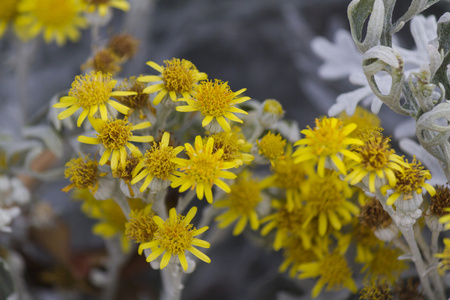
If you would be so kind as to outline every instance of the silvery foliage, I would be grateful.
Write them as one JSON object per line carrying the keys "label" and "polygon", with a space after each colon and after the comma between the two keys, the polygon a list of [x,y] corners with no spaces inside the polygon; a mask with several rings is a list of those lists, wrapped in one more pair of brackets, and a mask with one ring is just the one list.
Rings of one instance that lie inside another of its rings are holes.
{"label": "silvery foliage", "polygon": [[[351,115],[359,102],[370,104],[373,112],[377,114],[383,102],[396,113],[411,116],[415,122],[415,133],[421,146],[430,154],[438,159],[447,179],[450,179],[449,163],[450,159],[450,146],[449,142],[450,132],[450,104],[447,99],[450,92],[450,85],[448,67],[450,60],[450,13],[443,14],[437,22],[434,16],[425,17],[419,14],[440,0],[412,0],[408,10],[398,20],[392,21],[392,15],[396,0],[353,0],[348,7],[348,15],[351,29],[351,33],[341,30],[337,32],[334,44],[320,37],[313,41],[313,50],[325,60],[318,73],[325,79],[337,79],[347,77],[351,83],[360,86],[357,90],[339,95],[336,102],[329,110],[329,115],[334,116],[343,111]],[[439,177],[436,183],[445,181],[438,167],[412,140],[405,139],[409,134],[402,135],[397,129],[397,136],[402,138],[401,145],[409,153],[407,145],[413,146],[424,159],[428,167]],[[401,30],[408,20],[410,22],[410,30],[416,46],[413,50],[404,49],[396,42],[394,34]],[[410,126],[413,122],[407,122],[403,128]]]}

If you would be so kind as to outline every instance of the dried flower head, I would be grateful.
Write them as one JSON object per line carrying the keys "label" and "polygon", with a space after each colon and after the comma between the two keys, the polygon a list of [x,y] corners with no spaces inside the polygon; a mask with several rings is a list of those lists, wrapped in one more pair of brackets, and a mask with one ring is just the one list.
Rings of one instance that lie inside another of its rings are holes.
{"label": "dried flower head", "polygon": [[388,213],[384,209],[381,203],[377,199],[373,198],[368,200],[366,204],[360,208],[359,222],[363,225],[372,228],[373,231],[379,228],[385,228],[389,226],[392,222],[392,220]]}
{"label": "dried flower head", "polygon": [[139,44],[139,40],[128,34],[115,34],[109,41],[107,47],[109,49],[118,57],[122,60],[130,59],[134,57],[138,50]]}

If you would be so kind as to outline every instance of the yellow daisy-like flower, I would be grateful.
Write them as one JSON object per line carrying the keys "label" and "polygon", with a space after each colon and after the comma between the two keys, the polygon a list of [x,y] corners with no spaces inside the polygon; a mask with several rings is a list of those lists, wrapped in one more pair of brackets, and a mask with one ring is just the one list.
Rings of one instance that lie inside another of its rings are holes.
{"label": "yellow daisy-like flower", "polygon": [[66,168],[64,173],[66,178],[70,178],[71,184],[63,188],[62,191],[66,192],[70,191],[74,187],[82,189],[89,189],[94,196],[98,188],[98,178],[108,175],[105,173],[99,173],[97,161],[89,159],[89,155],[84,157],[74,158],[65,164]]}
{"label": "yellow daisy-like flower", "polygon": [[234,162],[236,165],[236,167],[240,166],[244,164],[249,164],[254,158],[251,154],[245,153],[250,151],[252,146],[250,143],[246,142],[242,134],[237,130],[233,129],[232,131],[228,132],[220,132],[209,136],[214,139],[214,145],[213,154],[220,149],[224,150],[223,151],[222,159],[226,162]]}
{"label": "yellow daisy-like flower", "polygon": [[318,218],[318,226],[319,235],[324,236],[327,231],[328,223],[336,230],[340,230],[343,224],[351,221],[352,215],[356,215],[360,212],[358,206],[349,201],[353,193],[351,189],[346,182],[340,180],[338,173],[334,171],[328,170],[323,177],[316,176],[312,176],[302,185],[303,197],[306,201],[305,208],[305,213],[308,217],[302,227],[306,227],[313,218]]}
{"label": "yellow daisy-like flower", "polygon": [[108,11],[111,7],[119,9],[123,11],[128,11],[130,7],[130,5],[127,0],[82,0],[84,5],[84,9],[88,12],[91,13],[97,10],[99,15],[103,17],[104,16],[108,13]]}
{"label": "yellow daisy-like flower", "polygon": [[146,257],[146,261],[151,262],[163,254],[160,264],[161,269],[165,268],[168,264],[172,256],[177,256],[182,267],[186,272],[188,265],[185,252],[188,251],[205,262],[210,263],[211,261],[209,257],[193,246],[205,248],[209,248],[210,244],[203,240],[194,237],[206,231],[208,229],[207,225],[197,230],[191,223],[197,211],[197,207],[192,207],[185,217],[181,215],[177,215],[175,208],[172,208],[169,212],[169,218],[165,221],[157,215],[153,217],[154,222],[157,224],[158,228],[153,236],[153,240],[146,243],[142,243],[139,247],[139,254],[142,254],[143,249],[152,249],[152,253]]}
{"label": "yellow daisy-like flower", "polygon": [[259,222],[258,215],[255,210],[258,204],[262,201],[261,190],[258,181],[251,177],[251,173],[247,170],[245,170],[240,175],[235,182],[230,188],[230,192],[225,200],[219,201],[215,203],[215,206],[219,208],[228,208],[228,211],[216,217],[216,221],[219,221],[218,228],[224,228],[228,226],[233,222],[238,219],[233,231],[233,235],[238,235],[242,233],[247,225],[248,221],[250,221],[250,225],[253,230],[257,230],[259,227]]}
{"label": "yellow daisy-like flower", "polygon": [[260,154],[268,158],[273,166],[276,159],[280,158],[284,155],[284,151],[286,146],[286,140],[282,138],[282,137],[278,132],[277,136],[269,131],[266,135],[259,140],[256,141]]}
{"label": "yellow daisy-like flower", "polygon": [[344,111],[337,117],[344,122],[344,125],[355,123],[358,127],[348,136],[353,137],[358,137],[362,131],[370,130],[372,128],[376,128],[380,127],[381,122],[379,117],[375,114],[363,108],[364,107],[357,106],[355,111],[352,116],[346,115],[348,114]]}
{"label": "yellow daisy-like flower", "polygon": [[88,116],[92,117],[100,110],[100,116],[103,121],[107,121],[108,117],[108,109],[106,105],[107,104],[123,114],[127,115],[129,108],[109,98],[116,96],[125,96],[136,95],[136,92],[120,91],[112,91],[118,81],[113,80],[111,76],[100,72],[92,71],[88,74],[76,76],[71,88],[68,96],[61,97],[60,102],[53,105],[53,107],[60,108],[67,108],[66,110],[58,114],[58,119],[64,119],[72,115],[80,108],[83,110],[76,123],[79,127]]}
{"label": "yellow daisy-like flower", "polygon": [[229,194],[231,188],[223,181],[218,178],[233,179],[237,177],[234,173],[224,170],[236,167],[235,162],[224,162],[222,158],[224,151],[220,149],[213,154],[214,143],[214,139],[209,137],[205,145],[201,136],[196,136],[195,141],[195,148],[188,143],[184,144],[189,159],[173,158],[173,162],[181,165],[180,172],[176,173],[179,177],[172,181],[171,187],[175,188],[180,186],[179,192],[183,192],[190,188],[192,189],[196,188],[197,197],[201,200],[204,195],[209,203],[213,203],[212,186],[215,184]]}
{"label": "yellow daisy-like flower", "polygon": [[14,22],[18,14],[18,7],[19,1],[17,0],[3,0],[1,5],[0,6],[0,37],[2,37],[6,30],[9,24]]}
{"label": "yellow daisy-like flower", "polygon": [[317,255],[316,261],[298,265],[298,270],[303,273],[298,276],[300,279],[320,277],[313,288],[311,294],[313,298],[318,296],[325,285],[327,285],[326,291],[331,290],[337,291],[343,288],[348,288],[351,292],[356,293],[357,287],[352,277],[352,271],[343,255],[335,251],[331,253],[327,251],[316,251]]}
{"label": "yellow daisy-like flower", "polygon": [[155,105],[159,104],[164,97],[168,94],[172,101],[177,101],[180,97],[188,98],[193,94],[194,88],[198,83],[199,81],[207,79],[207,73],[199,72],[193,63],[184,59],[173,58],[173,59],[164,61],[165,66],[159,65],[152,61],[148,61],[147,64],[148,65],[160,73],[161,75],[140,76],[137,80],[143,82],[162,82],[151,86],[144,89],[144,92],[149,94],[158,92],[157,96],[154,98],[153,103]]}
{"label": "yellow daisy-like flower", "polygon": [[91,119],[91,123],[97,132],[97,137],[78,136],[78,141],[82,143],[91,144],[99,144],[103,146],[104,151],[99,162],[100,165],[104,165],[111,156],[111,169],[116,170],[119,164],[124,166],[127,158],[127,153],[126,146],[136,158],[142,156],[142,155],[138,148],[130,142],[139,142],[144,143],[153,141],[153,136],[134,136],[132,131],[147,128],[151,126],[150,122],[144,122],[134,125],[130,123],[126,120],[118,119],[106,121],[106,122],[100,119]]}
{"label": "yellow daisy-like flower", "polygon": [[260,223],[268,223],[261,229],[261,234],[265,236],[275,228],[276,232],[273,246],[275,250],[279,250],[290,236],[296,236],[302,239],[303,246],[306,250],[311,248],[311,237],[308,230],[304,230],[302,226],[303,226],[306,216],[303,208],[296,206],[289,211],[286,204],[279,200],[272,200],[272,206],[276,211],[262,219]]}
{"label": "yellow daisy-like flower", "polygon": [[184,148],[182,145],[175,148],[169,146],[170,136],[169,132],[164,132],[161,141],[158,143],[155,142],[150,150],[147,150],[136,167],[133,172],[133,179],[130,183],[134,184],[141,180],[145,177],[146,178],[139,191],[143,192],[154,180],[159,181],[162,185],[162,181],[166,181],[169,183],[177,178],[173,174],[179,166],[173,161]]}
{"label": "yellow daisy-like flower", "polygon": [[388,282],[393,284],[398,281],[402,272],[408,269],[408,265],[403,260],[399,260],[398,257],[402,255],[401,251],[397,249],[392,249],[380,247],[375,252],[372,260],[368,261],[363,268],[361,272],[366,272],[366,278],[387,280]]}
{"label": "yellow daisy-like flower", "polygon": [[368,185],[371,193],[375,193],[376,187],[376,179],[382,180],[382,181],[377,188],[383,185],[383,181],[387,178],[390,186],[395,186],[396,182],[396,178],[393,171],[403,172],[403,167],[408,167],[401,157],[395,154],[395,150],[391,149],[389,144],[390,138],[382,136],[381,128],[371,128],[362,132],[360,138],[365,144],[361,146],[356,146],[351,149],[357,154],[360,160],[359,162],[350,163],[348,167],[352,169],[349,175],[346,176],[345,180],[354,185],[360,182],[366,178],[368,178]]}
{"label": "yellow daisy-like flower", "polygon": [[298,163],[303,161],[312,160],[319,163],[317,169],[319,176],[323,176],[327,160],[335,165],[341,173],[346,174],[346,167],[342,160],[342,156],[347,157],[359,163],[360,158],[354,153],[347,149],[351,145],[363,145],[362,140],[347,137],[358,127],[354,123],[346,125],[341,121],[335,118],[329,118],[325,117],[320,120],[316,118],[316,127],[312,129],[308,125],[308,129],[302,130],[301,133],[305,135],[305,138],[299,140],[294,145],[301,145],[292,155],[296,157],[295,162]]}
{"label": "yellow daisy-like flower", "polygon": [[287,209],[291,210],[296,206],[301,206],[301,201],[300,197],[301,193],[301,185],[306,179],[307,175],[313,174],[313,167],[309,162],[299,163],[295,164],[292,155],[292,147],[290,144],[284,156],[285,157],[276,159],[273,164],[271,170],[273,175],[266,177],[261,183],[261,188],[268,188],[274,186],[286,190]]}
{"label": "yellow daisy-like flower", "polygon": [[27,35],[32,38],[43,32],[44,41],[48,43],[55,40],[59,46],[65,44],[66,40],[77,41],[80,37],[80,29],[87,27],[87,22],[82,14],[82,5],[80,0],[23,0],[19,4],[18,10],[21,14],[17,20],[18,26],[28,27]]}
{"label": "yellow daisy-like flower", "polygon": [[216,79],[214,82],[209,80],[201,82],[200,84],[194,87],[193,99],[183,98],[179,100],[186,101],[188,105],[175,107],[177,111],[186,112],[199,111],[204,117],[202,124],[203,128],[212,122],[215,118],[224,131],[229,132],[231,128],[228,122],[225,118],[237,122],[242,123],[244,122],[232,113],[237,113],[248,114],[247,112],[236,107],[237,104],[250,100],[250,97],[242,97],[236,98],[246,90],[245,88],[233,93],[227,82],[223,82]]}
{"label": "yellow daisy-like flower", "polygon": [[403,172],[395,171],[396,183],[394,187],[387,185],[382,187],[381,190],[382,194],[386,194],[387,190],[392,189],[394,192],[388,197],[387,201],[387,205],[392,205],[398,200],[409,200],[413,199],[413,193],[421,194],[424,187],[427,190],[431,196],[434,196],[436,192],[433,186],[425,182],[426,179],[431,179],[431,175],[429,171],[424,169],[420,162],[414,157],[412,163],[407,163],[408,167],[403,170]]}
{"label": "yellow daisy-like flower", "polygon": [[316,260],[315,248],[306,249],[304,248],[302,239],[295,236],[291,236],[285,240],[283,247],[283,261],[279,268],[279,273],[285,272],[290,266],[289,275],[292,279],[299,271],[298,269],[301,264],[312,262]]}

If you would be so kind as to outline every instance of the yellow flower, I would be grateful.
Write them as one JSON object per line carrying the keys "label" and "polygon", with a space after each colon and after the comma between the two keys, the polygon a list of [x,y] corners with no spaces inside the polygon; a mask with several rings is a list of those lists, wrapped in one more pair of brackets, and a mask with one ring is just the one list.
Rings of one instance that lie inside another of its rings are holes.
{"label": "yellow flower", "polygon": [[158,92],[157,96],[154,98],[153,103],[155,105],[159,104],[164,97],[168,94],[172,101],[177,101],[177,99],[181,97],[188,98],[192,95],[194,87],[198,84],[199,81],[207,79],[207,73],[199,72],[193,63],[184,59],[173,58],[173,59],[164,61],[165,66],[161,66],[152,61],[148,61],[147,64],[148,65],[160,73],[161,75],[140,76],[137,80],[143,82],[157,82],[162,81],[162,82],[148,87],[144,89],[144,93],[153,93]]}
{"label": "yellow flower", "polygon": [[1,5],[0,6],[0,37],[2,37],[6,30],[9,24],[13,22],[15,23],[15,20],[18,14],[18,7],[19,1],[17,0],[3,0]]}
{"label": "yellow flower", "polygon": [[277,136],[269,131],[267,134],[258,141],[258,139],[256,142],[259,149],[259,153],[269,159],[272,165],[274,165],[274,161],[279,158],[282,158],[286,144],[286,140],[282,138],[282,137],[278,132]]}
{"label": "yellow flower", "polygon": [[284,157],[276,159],[273,164],[271,170],[273,174],[261,181],[261,188],[277,187],[286,190],[287,209],[291,211],[296,206],[301,206],[301,201],[300,197],[301,193],[301,184],[306,180],[306,176],[313,173],[313,169],[310,163],[306,162],[298,164],[294,163],[294,160],[292,156],[292,148],[290,144]]}
{"label": "yellow flower", "polygon": [[89,189],[94,196],[98,188],[98,178],[101,177],[106,176],[106,173],[99,173],[98,167],[98,163],[96,161],[89,159],[89,155],[85,156],[86,157],[73,158],[65,164],[66,169],[64,173],[66,178],[70,178],[71,184],[63,188],[62,191],[66,192],[70,191],[74,187],[82,189]]}
{"label": "yellow flower", "polygon": [[236,107],[236,104],[242,103],[250,99],[250,97],[236,97],[243,93],[246,89],[242,89],[236,92],[232,92],[228,84],[216,79],[215,81],[204,81],[194,87],[194,91],[193,98],[189,99],[187,97],[179,100],[186,101],[188,105],[175,107],[177,111],[186,112],[199,111],[204,117],[202,124],[203,127],[207,126],[214,119],[219,123],[223,130],[229,132],[231,128],[226,118],[236,122],[242,123],[244,122],[232,113],[237,113],[248,114],[247,112]]}
{"label": "yellow flower", "polygon": [[133,179],[130,183],[134,184],[141,180],[145,177],[146,178],[140,189],[141,193],[154,181],[158,181],[162,184],[163,180],[169,183],[177,178],[173,174],[179,166],[173,161],[184,148],[181,146],[174,148],[169,146],[170,136],[169,132],[164,132],[161,140],[159,143],[155,142],[150,150],[147,150],[136,167],[133,172]]}
{"label": "yellow flower", "polygon": [[[364,287],[361,289],[360,294],[360,298],[358,299],[371,300],[394,300],[394,294],[392,289],[389,284],[384,281],[380,281],[376,280],[376,281],[371,280],[373,281],[368,281],[364,282]],[[404,298],[400,298],[398,299],[402,299]]]}
{"label": "yellow flower", "polygon": [[234,168],[236,166],[234,162],[224,162],[222,158],[223,150],[220,149],[213,154],[214,139],[209,137],[205,145],[203,142],[201,136],[196,136],[195,141],[195,148],[188,143],[185,144],[186,153],[189,157],[189,159],[174,158],[172,161],[182,166],[180,170],[184,173],[178,172],[178,178],[172,181],[171,187],[175,188],[180,186],[179,192],[183,192],[190,188],[192,189],[196,188],[197,197],[201,200],[204,195],[209,203],[213,202],[212,188],[213,183],[229,194],[231,188],[223,181],[218,178],[235,179],[236,175],[224,169]]}
{"label": "yellow flower", "polygon": [[413,199],[413,193],[422,194],[422,188],[424,188],[428,191],[431,196],[434,196],[436,192],[433,186],[425,182],[426,179],[431,179],[431,175],[428,170],[424,170],[422,165],[420,161],[417,161],[415,157],[414,157],[412,162],[408,164],[406,160],[408,167],[403,170],[403,172],[395,171],[396,181],[396,185],[392,187],[388,185],[382,187],[381,190],[382,194],[386,194],[387,190],[392,189],[394,192],[388,197],[387,201],[387,205],[391,205],[399,199],[405,200],[409,200]]}
{"label": "yellow flower", "polygon": [[238,219],[238,221],[233,231],[233,235],[237,235],[241,234],[247,225],[248,221],[250,221],[250,225],[253,230],[257,230],[259,227],[259,222],[258,215],[255,210],[257,206],[262,200],[259,184],[255,179],[251,178],[251,174],[248,170],[244,170],[240,175],[235,182],[230,188],[230,192],[226,200],[216,202],[215,206],[219,208],[228,208],[228,211],[216,217],[216,221],[219,221],[218,228],[225,228],[233,222]]}
{"label": "yellow flower", "polygon": [[134,136],[132,131],[147,128],[151,125],[150,122],[144,122],[134,125],[125,120],[119,119],[105,121],[98,119],[91,119],[91,123],[97,132],[97,137],[78,136],[78,141],[82,143],[91,144],[101,144],[104,150],[104,151],[99,162],[103,166],[107,161],[111,155],[111,169],[116,170],[119,164],[124,166],[127,156],[126,146],[134,156],[138,157],[142,156],[138,148],[130,142],[149,142],[153,141],[153,136]]}
{"label": "yellow flower", "polygon": [[66,110],[58,114],[58,119],[64,119],[72,115],[81,107],[83,111],[78,118],[77,125],[80,126],[87,116],[93,117],[99,110],[101,119],[105,122],[108,118],[108,109],[106,103],[118,111],[126,115],[130,108],[110,99],[110,97],[119,96],[125,96],[136,95],[136,92],[118,91],[112,91],[117,82],[109,75],[98,72],[91,71],[89,74],[85,74],[85,76],[76,76],[68,95],[61,98],[59,103],[53,105],[53,107],[60,108],[67,108]]}
{"label": "yellow flower", "polygon": [[284,272],[290,267],[289,276],[293,277],[297,274],[299,266],[304,263],[308,263],[314,261],[316,258],[316,254],[314,253],[314,249],[305,249],[303,245],[304,243],[302,239],[296,236],[289,236],[285,241],[283,247],[283,255],[284,259],[282,263],[279,268],[280,273]]}
{"label": "yellow flower", "polygon": [[355,154],[359,157],[359,162],[353,162],[347,166],[353,170],[345,178],[350,184],[354,185],[360,182],[366,178],[368,179],[369,192],[375,193],[376,188],[380,188],[380,186],[376,187],[376,180],[377,178],[384,181],[386,177],[390,186],[395,186],[396,182],[396,178],[393,171],[403,172],[403,167],[408,167],[401,157],[395,154],[395,150],[391,149],[389,144],[390,138],[382,136],[381,128],[371,128],[361,132],[360,138],[364,143],[364,145],[358,146],[354,146],[352,149]]}
{"label": "yellow flower", "polygon": [[87,22],[82,15],[82,6],[79,0],[23,0],[19,4],[19,12],[23,14],[17,18],[17,24],[20,26],[26,26],[28,29],[27,35],[32,38],[42,32],[45,41],[49,43],[54,40],[60,46],[65,44],[66,40],[77,41],[80,37],[80,29],[87,27]]}
{"label": "yellow flower", "polygon": [[203,240],[194,237],[208,230],[207,226],[197,229],[190,223],[194,217],[197,211],[197,207],[192,207],[185,217],[181,215],[177,215],[175,208],[172,208],[169,212],[169,218],[165,221],[157,215],[153,217],[154,222],[157,224],[158,228],[153,236],[153,240],[146,243],[142,243],[139,247],[139,254],[141,254],[144,249],[152,248],[152,253],[146,257],[146,261],[151,262],[163,254],[160,264],[161,269],[165,268],[168,264],[172,256],[177,256],[182,267],[186,271],[188,267],[187,259],[184,252],[188,251],[205,262],[210,263],[211,261],[209,257],[193,246],[205,248],[209,248],[210,244]]}
{"label": "yellow flower", "polygon": [[311,294],[313,298],[318,296],[325,285],[327,285],[326,291],[331,290],[336,291],[345,288],[349,289],[351,292],[356,293],[357,287],[352,277],[352,271],[343,255],[335,251],[331,253],[327,251],[315,251],[317,257],[316,261],[298,265],[298,270],[303,273],[298,276],[300,279],[320,277],[313,288]]}
{"label": "yellow flower", "polygon": [[342,156],[345,156],[355,161],[359,162],[360,158],[354,153],[347,149],[351,145],[363,145],[362,141],[358,139],[348,137],[352,131],[356,129],[357,125],[352,123],[344,126],[343,122],[335,118],[329,118],[325,117],[320,120],[316,118],[316,127],[313,129],[308,126],[308,129],[302,130],[301,133],[305,135],[305,138],[299,140],[293,145],[302,145],[294,153],[296,163],[311,160],[319,163],[317,168],[319,176],[323,176],[326,162],[333,163],[341,173],[346,174],[346,167],[342,160]]}
{"label": "yellow flower", "polygon": [[84,4],[85,10],[90,13],[94,12],[97,8],[98,14],[103,17],[104,16],[108,13],[108,10],[112,7],[119,9],[123,11],[128,11],[130,7],[130,4],[125,0],[82,0]]}
{"label": "yellow flower", "polygon": [[384,279],[391,283],[395,283],[399,279],[402,272],[409,268],[404,261],[397,259],[403,253],[397,249],[392,249],[380,247],[375,252],[372,260],[368,261],[363,268],[361,272],[367,272],[366,277],[374,279]]}
{"label": "yellow flower", "polygon": [[279,200],[273,200],[271,206],[277,210],[275,212],[265,217],[261,221],[261,223],[268,223],[261,229],[261,234],[265,236],[274,229],[276,228],[276,232],[273,246],[275,250],[279,250],[290,236],[296,236],[301,238],[305,249],[311,249],[311,237],[308,230],[304,230],[302,226],[303,226],[306,216],[303,208],[295,205],[293,209],[289,210],[283,202]]}
{"label": "yellow flower", "polygon": [[336,230],[341,230],[342,225],[351,220],[351,214],[355,215],[359,213],[359,207],[347,199],[352,197],[352,191],[346,182],[340,180],[338,173],[334,171],[328,170],[323,177],[316,176],[312,176],[303,184],[302,189],[304,193],[303,197],[306,201],[305,208],[305,213],[308,217],[302,227],[306,227],[313,218],[318,218],[318,230],[320,236],[324,236],[327,231],[328,223]]}
{"label": "yellow flower", "polygon": [[214,144],[213,153],[217,152],[218,150],[222,149],[223,151],[222,159],[226,162],[234,162],[236,165],[236,167],[240,166],[244,164],[248,164],[255,158],[249,154],[243,152],[249,152],[252,146],[250,143],[246,142],[243,136],[238,129],[233,128],[233,130],[229,132],[221,132],[213,134],[210,137],[214,139]]}
{"label": "yellow flower", "polygon": [[353,137],[358,137],[362,131],[370,130],[372,128],[378,128],[380,125],[380,120],[378,116],[367,110],[357,105],[355,112],[352,116],[347,115],[345,111],[340,114],[338,118],[343,121],[344,125],[349,125],[347,124],[355,123],[358,127],[348,136]]}
{"label": "yellow flower", "polygon": [[125,225],[125,234],[129,239],[133,239],[137,243],[145,243],[151,241],[158,227],[153,219],[155,215],[151,209],[151,203],[142,209],[132,210],[130,214],[130,218]]}

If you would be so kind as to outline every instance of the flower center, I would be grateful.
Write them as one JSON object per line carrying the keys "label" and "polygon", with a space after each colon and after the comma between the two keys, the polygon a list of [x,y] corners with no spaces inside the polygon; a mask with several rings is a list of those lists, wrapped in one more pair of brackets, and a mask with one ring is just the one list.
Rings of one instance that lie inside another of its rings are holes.
{"label": "flower center", "polygon": [[194,65],[188,60],[173,58],[172,60],[165,60],[164,62],[166,66],[163,69],[162,75],[165,86],[168,91],[174,91],[178,93],[189,92],[191,91],[194,84],[197,80],[196,78],[198,71]]}
{"label": "flower center", "polygon": [[244,179],[238,180],[235,184],[231,186],[231,190],[229,196],[230,201],[231,199],[230,209],[241,215],[248,215],[256,206],[262,199],[258,185],[257,181],[251,179]]}
{"label": "flower center", "polygon": [[[313,148],[315,154],[324,156],[328,156],[333,155],[337,153],[342,149],[343,145],[343,141],[346,137],[342,121],[333,118],[329,119],[324,118],[320,121],[316,118],[316,127],[313,129],[314,133],[312,136],[307,136],[310,141],[309,146]],[[312,130],[311,129],[308,125],[308,129]]]}
{"label": "flower center", "polygon": [[210,81],[204,81],[195,88],[195,93],[194,97],[196,100],[195,104],[203,116],[211,116],[216,117],[223,116],[229,109],[232,104],[230,102],[235,98],[235,94],[231,90],[227,82],[223,82],[216,79],[214,82]]}
{"label": "flower center", "polygon": [[86,157],[86,161],[81,157],[77,158],[72,158],[70,161],[66,163],[66,168],[64,173],[66,178],[70,177],[70,181],[78,188],[87,188],[93,186],[97,181],[98,168],[97,170],[98,163]]}
{"label": "flower center", "polygon": [[132,135],[132,124],[128,123],[129,122],[125,120],[117,119],[112,121],[106,122],[103,126],[100,134],[98,134],[98,137],[102,142],[105,148],[113,150],[123,147],[129,140]]}
{"label": "flower center", "polygon": [[284,159],[276,161],[272,169],[274,174],[276,174],[276,185],[279,187],[288,189],[292,188],[297,189],[299,188],[301,183],[305,180],[305,176],[306,174],[302,164],[296,164],[289,158]]}
{"label": "flower center", "polygon": [[381,204],[376,198],[371,198],[365,205],[361,207],[359,218],[359,222],[364,226],[370,227],[373,231],[378,228],[385,228],[391,224],[392,220],[389,215],[384,209]]}
{"label": "flower center", "polygon": [[118,100],[128,107],[132,109],[141,109],[147,107],[151,107],[149,103],[149,94],[142,93],[147,84],[140,82],[136,81],[134,76],[128,79],[124,79],[123,84],[120,88],[120,90],[125,91],[130,91],[137,92],[137,95],[126,96],[122,97],[117,97]]}
{"label": "flower center", "polygon": [[0,18],[1,20],[5,20],[7,22],[13,19],[17,14],[17,8],[19,1],[15,0],[3,0],[1,5],[0,8]]}
{"label": "flower center", "polygon": [[414,157],[413,162],[409,163],[410,168],[405,168],[403,173],[396,171],[395,170],[395,174],[397,179],[395,190],[408,195],[409,194],[418,189],[424,184],[425,178],[431,178],[428,171],[423,170],[423,166]]}
{"label": "flower center", "polygon": [[184,216],[178,215],[176,219],[172,219],[170,218],[166,220],[163,228],[158,228],[154,235],[154,240],[159,240],[162,248],[172,254],[177,255],[184,252],[187,249],[191,247],[193,238],[193,232],[195,229],[192,224],[186,224],[184,221]]}
{"label": "flower center", "polygon": [[84,76],[80,75],[76,76],[71,89],[69,92],[69,96],[77,98],[79,104],[83,109],[87,109],[92,106],[102,104],[108,101],[111,93],[116,83],[111,76],[103,74],[100,72],[92,72]]}
{"label": "flower center", "polygon": [[41,0],[35,4],[34,13],[36,17],[44,26],[49,27],[58,27],[66,24],[71,22],[74,18],[78,12],[77,7],[73,0]]}
{"label": "flower center", "polygon": [[328,173],[323,178],[317,177],[312,179],[311,186],[315,188],[311,189],[312,194],[308,196],[308,200],[309,204],[313,207],[319,212],[338,209],[346,199],[341,182],[336,174],[337,173]]}
{"label": "flower center", "polygon": [[125,225],[125,235],[129,238],[135,240],[136,243],[142,243],[150,241],[153,239],[154,235],[158,228],[156,224],[153,219],[154,213],[146,209],[140,210],[134,210],[131,212],[129,221]]}
{"label": "flower center", "polygon": [[344,285],[345,281],[352,277],[352,272],[348,265],[346,260],[340,255],[336,253],[332,253],[324,258],[321,265],[320,270],[321,276],[323,279],[323,281],[328,283],[328,289],[338,290]]}
{"label": "flower center", "polygon": [[195,182],[201,182],[213,184],[213,180],[217,177],[217,173],[219,172],[222,161],[215,155],[203,152],[201,152],[189,158],[190,163],[186,170],[187,175]]}
{"label": "flower center", "polygon": [[170,146],[166,147],[161,147],[161,142],[160,144],[154,143],[153,147],[145,153],[144,161],[145,165],[148,170],[150,174],[157,178],[167,180],[172,172],[174,172],[176,168],[176,164],[169,160],[176,157],[173,147]]}
{"label": "flower center", "polygon": [[132,155],[128,155],[127,159],[126,159],[124,164],[119,164],[119,165],[116,170],[113,170],[113,176],[116,178],[120,178],[126,182],[126,183],[130,182],[133,178],[132,174],[139,161],[140,160]]}
{"label": "flower center", "polygon": [[217,152],[221,148],[223,151],[222,160],[228,162],[232,161],[239,156],[239,148],[238,139],[234,133],[230,132],[222,132],[211,135],[214,140],[214,144],[213,153]]}
{"label": "flower center", "polygon": [[259,152],[263,155],[271,160],[273,160],[284,154],[284,149],[286,145],[286,140],[284,140],[280,134],[275,135],[269,131],[260,141],[256,141],[259,148]]}
{"label": "flower center", "polygon": [[389,144],[390,140],[388,137],[384,137],[378,130],[369,129],[362,132],[361,140],[363,140],[364,144],[363,146],[355,146],[354,150],[360,154],[362,159],[361,164],[369,171],[374,171],[382,169],[389,163],[390,154],[394,154],[395,150],[391,149]]}
{"label": "flower center", "polygon": [[283,208],[278,211],[277,216],[277,221],[279,229],[285,230],[290,232],[294,232],[297,230],[301,230],[303,224],[305,220],[303,211],[301,209],[295,208],[291,211],[286,210],[288,209]]}

